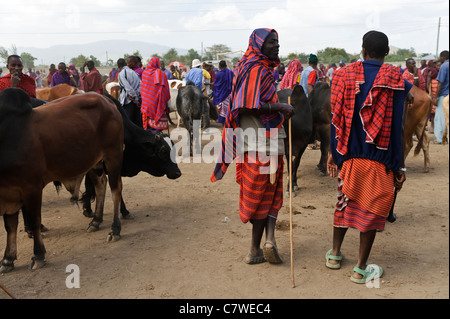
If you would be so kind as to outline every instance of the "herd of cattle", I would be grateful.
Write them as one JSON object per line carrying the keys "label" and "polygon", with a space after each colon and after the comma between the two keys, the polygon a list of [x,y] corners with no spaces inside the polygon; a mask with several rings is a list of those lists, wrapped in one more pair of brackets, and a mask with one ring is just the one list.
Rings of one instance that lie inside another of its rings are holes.
{"label": "herd of cattle", "polygon": [[[7,240],[4,256],[0,264],[0,273],[13,270],[17,252],[18,211],[22,210],[25,226],[34,241],[34,252],[31,264],[33,270],[45,265],[45,249],[41,234],[41,213],[43,188],[49,183],[62,184],[71,193],[73,201],[82,200],[85,215],[93,218],[88,227],[88,231],[96,231],[103,220],[103,211],[107,182],[110,186],[114,207],[114,216],[108,240],[119,240],[121,230],[119,212],[126,218],[130,214],[126,209],[122,196],[122,176],[132,177],[143,171],[153,176],[166,176],[171,180],[181,176],[180,168],[169,158],[174,144],[166,134],[156,134],[145,130],[130,121],[119,102],[117,85],[110,85],[103,96],[96,93],[78,92],[76,88],[60,85],[55,87],[38,90],[38,99],[30,99],[23,90],[12,88],[0,92],[0,213],[4,218]],[[292,119],[292,154],[286,153],[288,165],[293,165],[293,189],[297,187],[297,173],[301,158],[308,145],[316,140],[320,141],[321,157],[317,166],[322,174],[326,174],[326,162],[329,145],[331,110],[330,105],[330,86],[325,83],[319,83],[308,98],[301,87],[278,91],[280,102],[288,102],[288,97],[296,112]],[[431,99],[423,90],[413,87],[414,103],[408,107],[405,131],[406,148],[405,158],[413,146],[413,135],[417,135],[418,141],[414,154],[418,154],[422,148],[424,155],[424,170],[429,171],[429,139],[425,130],[431,110]],[[186,128],[190,127],[193,119],[209,120],[210,107],[199,89],[179,82],[171,82],[171,93],[170,110],[178,113],[178,126],[181,118]],[[85,192],[80,200],[81,182],[85,180]],[[90,206],[93,198],[97,199],[93,213]]]}

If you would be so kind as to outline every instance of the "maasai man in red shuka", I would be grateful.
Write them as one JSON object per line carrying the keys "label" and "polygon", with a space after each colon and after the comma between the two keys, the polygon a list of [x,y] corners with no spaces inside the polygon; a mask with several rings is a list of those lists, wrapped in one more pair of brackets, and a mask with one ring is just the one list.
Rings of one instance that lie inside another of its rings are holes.
{"label": "maasai man in red shuka", "polygon": [[7,88],[14,87],[19,88],[23,90],[32,98],[36,98],[36,86],[35,79],[23,73],[23,63],[21,57],[17,55],[12,55],[7,58],[7,67],[10,73],[0,78],[0,92]]}
{"label": "maasai man in red shuka", "polygon": [[[273,77],[272,70],[280,63],[278,55],[279,50],[278,35],[274,29],[255,29],[250,37],[248,49],[235,68],[229,109],[222,136],[222,147],[219,159],[211,178],[212,182],[219,180],[223,177],[230,163],[237,158],[237,169],[236,180],[240,187],[239,210],[241,221],[245,223],[249,221],[253,224],[252,237],[250,251],[244,261],[249,264],[261,263],[267,260],[272,263],[282,263],[277,251],[274,233],[276,219],[283,202],[283,166],[284,140],[280,136],[286,136],[282,125],[285,117],[293,115],[293,107],[288,104],[279,103],[276,92],[276,87]],[[266,148],[260,149],[255,141],[242,144],[235,132],[239,129],[245,130],[252,129],[261,140],[257,133],[262,132],[262,139],[265,147],[272,136],[276,140],[277,152],[270,153],[270,161]],[[272,184],[270,180],[269,167],[271,162],[276,164],[276,181]],[[266,230],[266,242],[262,251],[260,244],[264,229]]]}
{"label": "maasai man in red shuka", "polygon": [[301,75],[302,70],[302,66],[301,62],[297,59],[293,59],[289,64],[288,68],[280,84],[280,89],[294,89],[295,85],[299,84],[300,80],[299,76]]}
{"label": "maasai man in red shuka", "polygon": [[141,90],[142,101],[141,108],[144,129],[150,129],[155,132],[158,133],[168,128],[167,104],[170,98],[170,91],[167,77],[164,72],[160,70],[160,61],[158,57],[152,57],[142,75]]}
{"label": "maasai man in red shuka", "polygon": [[338,270],[343,257],[340,249],[348,227],[357,228],[360,232],[360,254],[351,279],[353,282],[360,283],[379,278],[383,271],[380,266],[366,264],[377,232],[384,229],[386,219],[394,203],[394,194],[401,189],[405,178],[403,150],[404,146],[403,131],[406,96],[411,102],[412,96],[407,94],[412,85],[403,79],[399,68],[384,64],[384,60],[389,51],[389,43],[386,35],[377,31],[370,31],[364,35],[362,47],[363,62],[356,62],[336,70],[333,74],[331,93],[331,151],[327,163],[327,168],[329,175],[336,178],[339,167],[338,188],[338,202],[334,213],[333,230],[333,247],[326,254],[326,267]]}

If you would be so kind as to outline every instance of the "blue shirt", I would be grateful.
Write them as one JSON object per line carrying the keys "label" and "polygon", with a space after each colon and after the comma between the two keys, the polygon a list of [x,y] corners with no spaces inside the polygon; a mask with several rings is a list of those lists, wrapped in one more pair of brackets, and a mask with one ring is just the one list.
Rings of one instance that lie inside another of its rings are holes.
{"label": "blue shirt", "polygon": [[384,150],[379,149],[373,144],[365,142],[366,137],[361,118],[359,114],[362,106],[373,85],[376,76],[382,64],[383,63],[372,60],[363,61],[365,79],[365,83],[360,85],[360,93],[355,96],[355,104],[350,134],[348,144],[348,152],[344,155],[339,154],[336,150],[337,143],[334,124],[330,126],[331,136],[331,149],[334,162],[340,167],[344,161],[353,158],[361,158],[373,160],[381,163],[385,165],[387,169],[396,172],[399,170],[402,160],[402,126],[404,103],[405,98],[412,86],[412,84],[405,80],[405,91],[395,90],[393,100],[393,110],[391,130],[391,134],[388,149]]}
{"label": "blue shirt", "polygon": [[443,96],[445,96],[449,94],[449,60],[447,59],[441,66],[436,80],[442,83],[442,87],[439,93],[438,92],[438,97]]}
{"label": "blue shirt", "polygon": [[185,80],[187,84],[190,80],[191,81],[198,87],[202,90],[203,88],[203,73],[202,69],[198,68],[192,68],[186,76]]}
{"label": "blue shirt", "polygon": [[[307,96],[309,96],[308,89],[307,90],[308,86],[309,75],[312,71],[316,71],[310,66],[309,66],[303,70],[301,74],[301,77],[300,84],[303,88],[306,95]],[[318,82],[319,76],[318,77],[317,75],[315,84],[316,83]]]}

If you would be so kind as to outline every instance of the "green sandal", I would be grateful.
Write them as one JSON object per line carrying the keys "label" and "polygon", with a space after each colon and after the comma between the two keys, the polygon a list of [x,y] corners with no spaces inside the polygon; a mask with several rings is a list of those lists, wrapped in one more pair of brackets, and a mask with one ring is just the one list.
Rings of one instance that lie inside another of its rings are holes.
{"label": "green sandal", "polygon": [[383,275],[383,271],[382,267],[372,264],[366,266],[366,270],[363,270],[357,267],[354,267],[353,271],[363,276],[363,278],[357,279],[356,277],[355,279],[353,275],[349,278],[354,282],[360,284],[364,284],[372,280],[374,280],[378,279]]}
{"label": "green sandal", "polygon": [[[331,255],[332,249],[330,249],[326,254],[326,267],[330,268],[331,269],[340,269],[341,267],[341,262],[343,258],[343,256],[341,252],[339,256],[337,256]],[[340,261],[336,264],[333,264],[328,261],[330,260],[335,260]]]}

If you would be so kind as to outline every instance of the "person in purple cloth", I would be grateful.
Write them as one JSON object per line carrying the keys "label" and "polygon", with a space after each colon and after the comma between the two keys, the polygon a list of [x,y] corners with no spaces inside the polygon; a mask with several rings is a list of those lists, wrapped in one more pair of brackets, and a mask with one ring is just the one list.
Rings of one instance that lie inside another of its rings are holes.
{"label": "person in purple cloth", "polygon": [[227,67],[226,61],[222,60],[219,63],[219,70],[216,74],[214,89],[213,94],[213,105],[217,107],[219,115],[218,123],[224,123],[225,121],[227,109],[226,105],[229,103],[221,103],[230,97],[232,86],[233,76],[233,72],[229,69]]}

